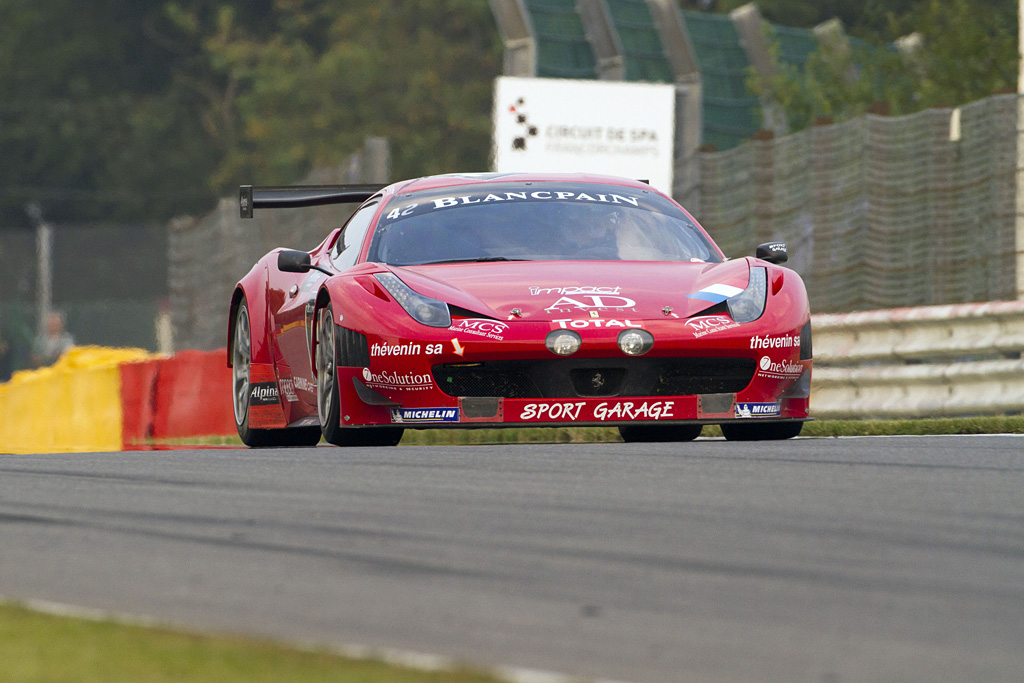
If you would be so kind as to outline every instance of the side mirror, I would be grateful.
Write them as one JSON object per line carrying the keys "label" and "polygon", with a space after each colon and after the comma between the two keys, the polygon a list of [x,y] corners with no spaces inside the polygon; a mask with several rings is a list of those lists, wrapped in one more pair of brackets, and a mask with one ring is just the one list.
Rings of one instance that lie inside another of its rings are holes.
{"label": "side mirror", "polygon": [[759,245],[756,249],[755,256],[770,263],[779,264],[786,262],[788,259],[788,252],[786,243],[782,242],[773,242]]}
{"label": "side mirror", "polygon": [[278,269],[283,272],[300,273],[305,273],[311,271],[311,258],[309,253],[296,250],[282,250],[278,255]]}

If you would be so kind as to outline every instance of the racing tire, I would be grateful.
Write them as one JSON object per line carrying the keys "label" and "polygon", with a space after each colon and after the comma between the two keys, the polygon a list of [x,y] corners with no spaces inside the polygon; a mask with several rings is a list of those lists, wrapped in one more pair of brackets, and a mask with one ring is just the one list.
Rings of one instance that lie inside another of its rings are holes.
{"label": "racing tire", "polygon": [[645,443],[678,442],[692,441],[701,435],[703,425],[665,425],[649,426],[631,425],[629,426],[622,426],[618,428],[624,442],[629,443]]}
{"label": "racing tire", "polygon": [[252,344],[250,322],[246,304],[243,299],[236,311],[232,349],[232,382],[233,404],[236,428],[240,438],[245,445],[254,448],[277,447],[304,447],[315,446],[320,440],[320,430],[315,427],[302,427],[271,430],[249,428],[250,373]]}
{"label": "racing tire", "polygon": [[401,439],[405,429],[392,427],[372,428],[341,427],[341,408],[337,369],[340,353],[332,307],[329,303],[319,311],[317,322],[317,343],[315,357],[317,376],[317,406],[320,419],[320,429],[325,440],[333,445],[345,447],[356,446],[396,446]]}
{"label": "racing tire", "polygon": [[803,426],[803,422],[774,422],[762,424],[720,424],[722,432],[726,440],[737,441],[783,440],[793,438],[799,435]]}

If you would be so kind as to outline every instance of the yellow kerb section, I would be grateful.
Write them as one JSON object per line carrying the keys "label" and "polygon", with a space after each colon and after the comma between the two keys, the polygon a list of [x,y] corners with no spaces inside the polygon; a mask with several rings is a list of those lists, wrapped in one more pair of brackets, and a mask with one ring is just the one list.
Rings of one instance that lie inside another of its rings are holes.
{"label": "yellow kerb section", "polygon": [[162,357],[142,349],[82,346],[72,348],[52,366],[35,370],[16,372],[10,381],[0,385],[0,453],[92,452],[120,450],[122,445],[122,420],[120,364]]}

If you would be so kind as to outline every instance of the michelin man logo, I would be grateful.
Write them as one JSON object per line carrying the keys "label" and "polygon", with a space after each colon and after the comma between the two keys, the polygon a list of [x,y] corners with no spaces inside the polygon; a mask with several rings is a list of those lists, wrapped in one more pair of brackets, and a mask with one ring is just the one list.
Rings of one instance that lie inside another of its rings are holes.
{"label": "michelin man logo", "polygon": [[527,139],[530,137],[536,137],[538,133],[537,127],[530,124],[524,111],[525,102],[524,98],[518,98],[515,104],[509,106],[509,111],[515,118],[516,123],[523,127],[522,134],[513,138],[512,145],[512,150],[522,151],[526,150]]}

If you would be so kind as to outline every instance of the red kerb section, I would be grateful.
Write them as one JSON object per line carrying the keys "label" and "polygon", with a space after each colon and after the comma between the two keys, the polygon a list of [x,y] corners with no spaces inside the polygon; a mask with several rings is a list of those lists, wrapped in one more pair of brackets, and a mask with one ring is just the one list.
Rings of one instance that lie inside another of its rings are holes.
{"label": "red kerb section", "polygon": [[156,439],[178,438],[213,435],[228,435],[236,433],[231,396],[231,369],[224,364],[225,350],[207,352],[199,351],[182,351],[161,363],[156,383],[152,437]]}
{"label": "red kerb section", "polygon": [[122,447],[128,450],[146,441],[150,438],[154,420],[154,398],[158,373],[163,360],[120,364],[122,416]]}

